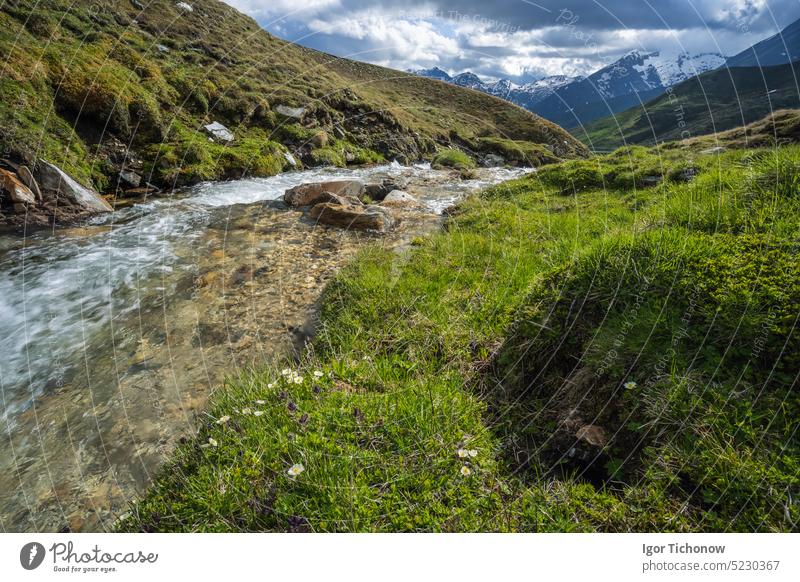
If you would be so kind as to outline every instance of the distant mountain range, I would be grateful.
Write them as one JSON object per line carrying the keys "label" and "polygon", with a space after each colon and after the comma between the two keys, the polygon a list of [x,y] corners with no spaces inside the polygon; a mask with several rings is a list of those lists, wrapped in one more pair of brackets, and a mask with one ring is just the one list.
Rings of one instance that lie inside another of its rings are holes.
{"label": "distant mountain range", "polygon": [[412,71],[419,75],[473,89],[506,99],[578,134],[581,127],[600,119],[644,104],[663,95],[668,89],[704,73],[724,67],[749,67],[787,64],[800,58],[800,19],[791,24],[779,33],[756,44],[735,56],[727,58],[719,53],[680,54],[674,55],[634,50],[607,66],[586,77],[552,76],[519,86],[506,79],[486,83],[470,71],[452,76],[440,68]]}
{"label": "distant mountain range", "polygon": [[709,53],[694,55],[684,53],[671,58],[663,57],[657,52],[632,51],[608,66],[583,79],[576,80],[557,89],[553,94],[539,102],[531,109],[536,113],[567,128],[579,127],[597,119],[613,114],[663,94],[668,88],[693,76],[718,67],[726,61],[721,54]]}
{"label": "distant mountain range", "polygon": [[572,82],[580,80],[584,77],[573,77],[560,75],[545,77],[534,82],[518,85],[507,79],[502,79],[495,82],[484,82],[476,75],[470,72],[466,72],[452,76],[438,67],[414,71],[408,71],[421,76],[426,77],[454,84],[459,86],[473,89],[505,99],[530,110],[538,103],[553,94],[555,90]]}
{"label": "distant mountain range", "polygon": [[725,57],[716,53],[705,53],[694,55],[685,53],[672,57],[663,57],[657,52],[632,51],[613,63],[587,77],[551,76],[529,83],[518,85],[507,79],[491,82],[485,82],[472,72],[466,72],[453,76],[439,68],[412,71],[418,75],[431,78],[484,92],[513,102],[567,128],[578,126],[661,94],[669,87],[697,74],[716,68],[725,63]]}

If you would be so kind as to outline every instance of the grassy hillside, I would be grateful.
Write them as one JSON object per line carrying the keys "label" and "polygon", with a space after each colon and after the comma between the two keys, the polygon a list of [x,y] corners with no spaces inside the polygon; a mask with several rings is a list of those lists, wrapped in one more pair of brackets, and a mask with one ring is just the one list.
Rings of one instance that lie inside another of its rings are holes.
{"label": "grassy hillside", "polygon": [[[133,150],[129,162],[140,165],[148,180],[164,185],[253,174],[272,174],[289,166],[284,153],[291,150],[309,164],[367,163],[396,157],[408,160],[432,156],[439,147],[487,136],[547,144],[556,156],[567,157],[583,152],[583,146],[554,125],[496,98],[405,74],[335,58],[284,42],[263,31],[256,23],[218,0],[195,0],[190,11],[174,1],[55,0],[45,3],[32,0],[4,0],[0,17],[0,53],[4,58],[0,79],[0,144],[6,155],[28,163],[38,155],[59,164],[82,181],[104,190],[112,183],[119,168],[118,157],[128,146]],[[231,145],[211,142],[202,127],[215,120],[232,129],[236,139]],[[281,107],[306,108],[301,120],[280,113]]]}
{"label": "grassy hillside", "polygon": [[735,151],[712,156],[679,150],[622,149],[606,157],[564,163],[486,191],[462,204],[439,235],[419,241],[404,255],[369,249],[327,288],[322,302],[319,333],[306,359],[232,378],[211,404],[210,417],[119,527],[123,530],[164,531],[785,531],[798,529],[800,473],[798,371],[800,367],[800,266],[796,259],[800,209],[800,147]]}
{"label": "grassy hillside", "polygon": [[790,64],[776,67],[722,69],[705,73],[675,86],[664,95],[644,104],[594,122],[581,129],[576,129],[573,133],[593,150],[610,150],[624,144],[650,145],[664,141],[688,138],[723,131],[756,121],[778,109],[800,107],[800,91],[798,87],[797,72]]}

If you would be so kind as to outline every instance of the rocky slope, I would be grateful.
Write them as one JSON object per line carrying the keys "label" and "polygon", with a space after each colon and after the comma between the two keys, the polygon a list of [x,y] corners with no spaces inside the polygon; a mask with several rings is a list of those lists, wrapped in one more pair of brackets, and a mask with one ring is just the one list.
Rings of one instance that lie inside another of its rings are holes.
{"label": "rocky slope", "polygon": [[[479,137],[500,137],[545,145],[557,158],[583,154],[584,147],[558,127],[501,100],[399,72],[336,58],[285,42],[266,33],[256,22],[218,0],[172,1],[55,0],[46,4],[32,0],[7,0],[0,13],[0,52],[5,63],[0,78],[0,139],[5,169],[14,173],[21,164],[36,173],[39,158],[57,165],[83,186],[102,192],[143,194],[199,181],[271,174],[303,165],[370,163],[386,159],[406,161],[432,157],[439,147],[459,146]],[[20,222],[11,197],[7,191],[0,202],[3,223]],[[29,211],[29,218],[50,221],[54,216]]]}

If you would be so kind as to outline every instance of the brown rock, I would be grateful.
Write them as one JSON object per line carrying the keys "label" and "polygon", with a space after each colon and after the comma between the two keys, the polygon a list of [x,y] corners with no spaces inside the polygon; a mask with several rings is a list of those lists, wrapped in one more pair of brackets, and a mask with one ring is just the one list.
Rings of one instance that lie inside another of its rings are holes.
{"label": "brown rock", "polygon": [[584,425],[576,431],[575,437],[585,442],[592,446],[602,448],[607,444],[607,437],[603,428],[596,425]]}
{"label": "brown rock", "polygon": [[391,215],[387,210],[374,205],[359,207],[352,205],[343,205],[331,203],[321,203],[314,206],[310,212],[311,216],[321,223],[348,229],[386,231],[394,225],[394,221]]}
{"label": "brown rock", "polygon": [[43,199],[40,188],[28,166],[20,165],[18,171],[18,175],[22,182],[32,191],[36,198],[37,202],[41,202]]}
{"label": "brown rock", "polygon": [[9,194],[11,201],[14,203],[16,211],[17,205],[35,205],[37,201],[34,193],[13,173],[4,169],[0,169],[0,187],[5,192]]}
{"label": "brown rock", "polygon": [[397,206],[415,206],[419,205],[419,201],[411,195],[401,190],[394,190],[388,194],[381,203],[382,205]]}
{"label": "brown rock", "polygon": [[343,196],[335,194],[326,191],[315,204],[320,203],[329,203],[344,206],[351,206],[360,207],[364,204],[357,198],[349,196]]}
{"label": "brown rock", "polygon": [[365,184],[365,193],[372,201],[381,201],[390,193],[395,190],[402,190],[403,185],[399,183],[394,177],[386,177],[380,182]]}
{"label": "brown rock", "polygon": [[313,136],[312,140],[312,145],[316,148],[322,148],[326,146],[329,141],[328,134],[324,131],[319,131]]}
{"label": "brown rock", "polygon": [[284,195],[284,200],[289,206],[296,207],[313,205],[321,201],[330,194],[348,197],[360,197],[364,190],[364,184],[356,180],[344,180],[342,181],[334,181],[328,182],[303,184],[287,190]]}

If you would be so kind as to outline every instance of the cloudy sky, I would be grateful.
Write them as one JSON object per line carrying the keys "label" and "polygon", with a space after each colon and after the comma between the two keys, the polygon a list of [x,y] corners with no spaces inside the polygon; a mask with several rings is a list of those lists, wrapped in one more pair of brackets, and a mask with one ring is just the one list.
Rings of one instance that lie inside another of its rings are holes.
{"label": "cloudy sky", "polygon": [[554,74],[589,74],[633,49],[658,50],[671,55],[683,51],[734,54],[800,18],[800,0],[498,0],[224,0],[257,20],[262,26],[277,36],[330,53],[404,70],[437,66],[451,73],[471,71],[487,79],[508,78],[520,82]]}

